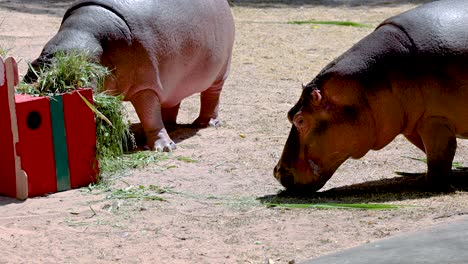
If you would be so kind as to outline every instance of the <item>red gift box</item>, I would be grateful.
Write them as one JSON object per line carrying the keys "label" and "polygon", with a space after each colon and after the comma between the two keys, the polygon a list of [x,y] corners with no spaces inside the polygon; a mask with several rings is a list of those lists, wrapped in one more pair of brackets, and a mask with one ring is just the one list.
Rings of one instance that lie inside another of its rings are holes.
{"label": "red gift box", "polygon": [[94,114],[83,98],[92,103],[92,89],[79,89],[73,92],[50,97],[35,97],[23,94],[15,94],[14,87],[18,81],[18,75],[16,63],[11,57],[4,62],[0,59],[0,143],[3,149],[0,153],[0,194],[21,199],[81,187],[95,182],[98,174],[98,165],[96,159],[96,139]]}

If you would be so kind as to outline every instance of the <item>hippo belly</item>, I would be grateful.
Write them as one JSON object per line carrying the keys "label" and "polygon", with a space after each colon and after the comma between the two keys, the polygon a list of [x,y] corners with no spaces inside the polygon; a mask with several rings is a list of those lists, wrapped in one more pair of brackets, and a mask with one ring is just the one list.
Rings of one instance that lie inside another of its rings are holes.
{"label": "hippo belly", "polygon": [[213,85],[216,81],[220,82],[226,79],[226,75],[228,71],[226,61],[212,59],[208,56],[200,56],[200,58],[192,59],[191,65],[184,65],[187,58],[183,57],[178,60],[169,62],[170,65],[160,65],[159,70],[159,78],[161,82],[158,92],[162,108],[172,107],[180,103],[185,98],[194,94],[203,92]]}

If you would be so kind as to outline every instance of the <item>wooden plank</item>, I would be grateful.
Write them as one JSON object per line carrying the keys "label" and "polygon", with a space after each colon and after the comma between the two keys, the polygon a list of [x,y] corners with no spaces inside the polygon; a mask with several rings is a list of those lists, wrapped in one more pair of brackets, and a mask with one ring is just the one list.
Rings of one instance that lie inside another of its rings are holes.
{"label": "wooden plank", "polygon": [[10,105],[9,107],[8,88],[6,78],[6,69],[2,58],[0,56],[0,146],[2,146],[0,153],[0,194],[12,197],[16,197],[16,178],[15,157],[13,141],[13,134],[11,126]]}
{"label": "wooden plank", "polygon": [[28,197],[28,181],[26,173],[21,169],[21,158],[17,154],[16,145],[19,141],[16,112],[15,101],[14,97],[15,95],[15,87],[18,83],[18,70],[16,62],[12,57],[5,59],[6,71],[6,77],[8,89],[8,100],[10,112],[11,127],[12,131],[14,150],[15,163],[16,179],[16,198],[23,200]]}

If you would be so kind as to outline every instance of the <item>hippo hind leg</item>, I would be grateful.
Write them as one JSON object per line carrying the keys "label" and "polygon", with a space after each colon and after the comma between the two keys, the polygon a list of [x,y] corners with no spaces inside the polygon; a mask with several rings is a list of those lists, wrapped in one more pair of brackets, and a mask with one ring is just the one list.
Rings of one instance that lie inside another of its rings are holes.
{"label": "hippo hind leg", "polygon": [[418,126],[418,131],[424,146],[427,157],[427,164],[428,168],[425,180],[428,188],[435,191],[453,191],[453,187],[450,186],[451,174],[452,173],[451,169],[457,146],[456,139],[453,127],[446,118],[440,117],[430,117],[424,119]]}
{"label": "hippo hind leg", "polygon": [[224,80],[216,82],[208,89],[201,93],[200,99],[201,103],[199,116],[192,124],[193,126],[198,127],[206,127],[210,126],[215,127],[219,127],[222,123],[218,120],[218,116],[219,100],[221,91],[224,84]]}
{"label": "hippo hind leg", "polygon": [[175,128],[178,114],[180,106],[180,103],[170,108],[163,108],[161,109],[162,113],[162,119],[165,127],[170,130],[171,129]]}

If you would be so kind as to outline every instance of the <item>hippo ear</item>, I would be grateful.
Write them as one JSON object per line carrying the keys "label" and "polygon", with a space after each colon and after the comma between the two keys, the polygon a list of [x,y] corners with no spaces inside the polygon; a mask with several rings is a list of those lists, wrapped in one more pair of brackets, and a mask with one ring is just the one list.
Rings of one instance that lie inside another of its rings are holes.
{"label": "hippo ear", "polygon": [[314,89],[311,94],[312,98],[312,104],[315,106],[319,106],[321,102],[322,98],[322,95],[320,94],[320,90],[316,89]]}

